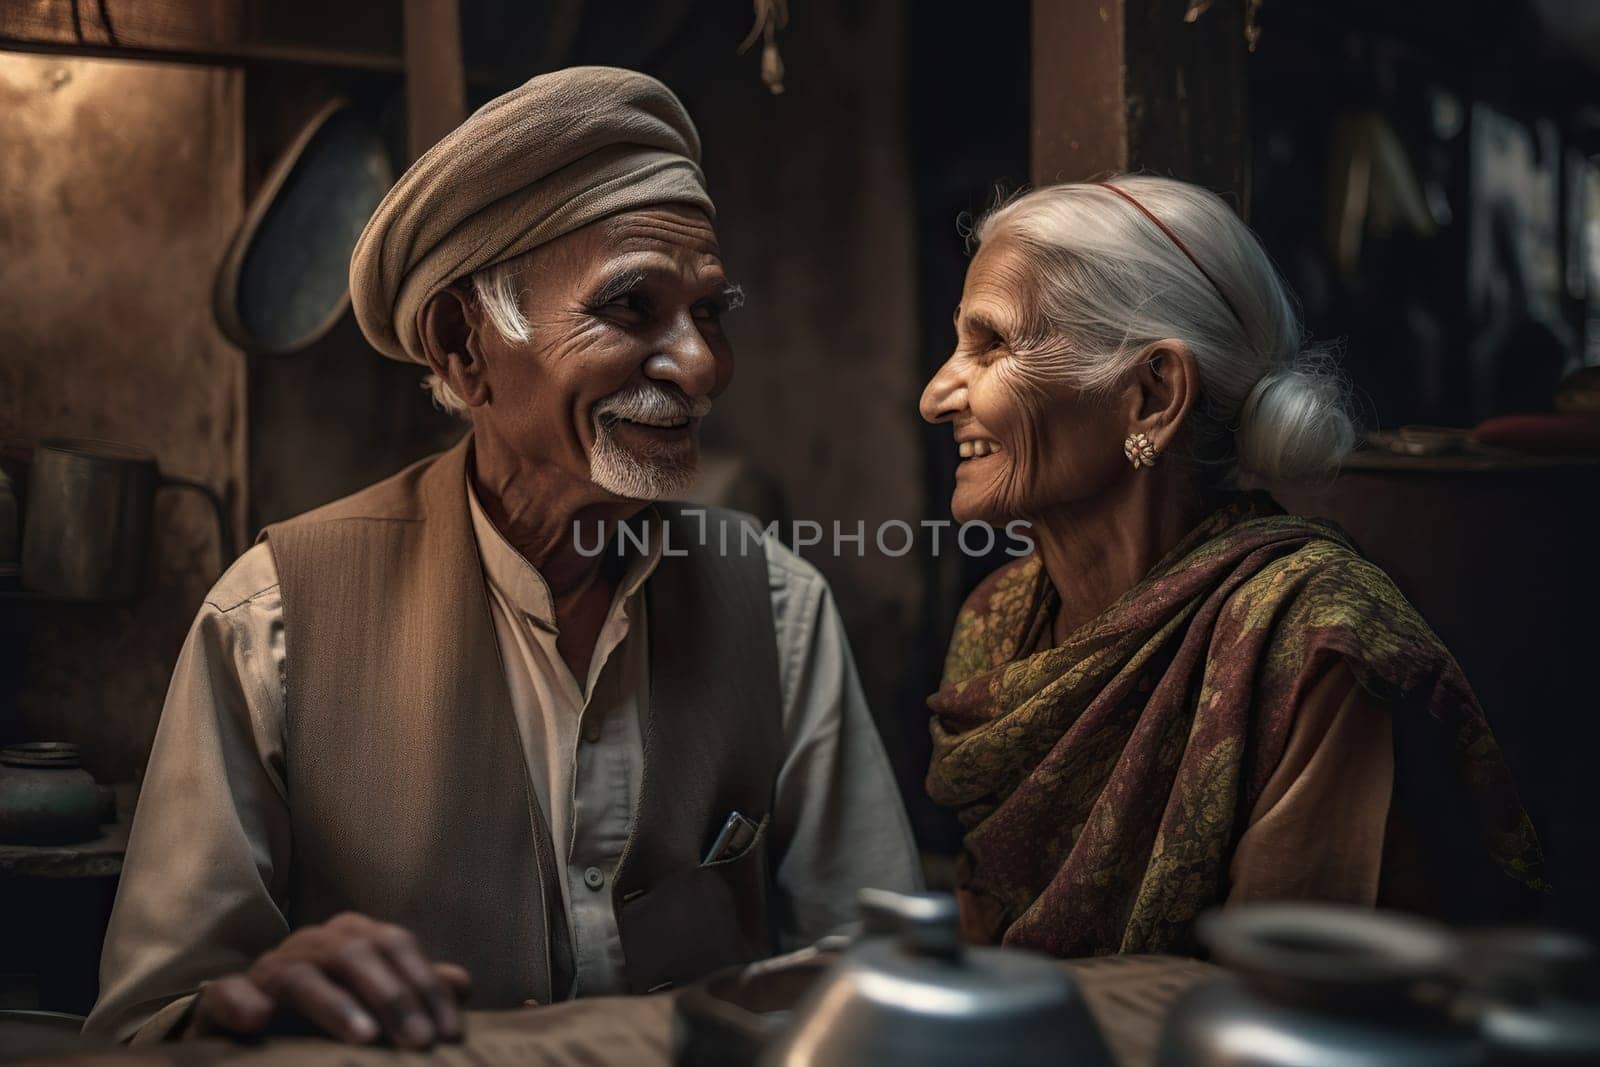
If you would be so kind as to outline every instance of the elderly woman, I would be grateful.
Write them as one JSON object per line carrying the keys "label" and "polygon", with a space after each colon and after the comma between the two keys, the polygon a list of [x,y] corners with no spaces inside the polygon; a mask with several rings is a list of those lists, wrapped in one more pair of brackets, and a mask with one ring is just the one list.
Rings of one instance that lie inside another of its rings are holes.
{"label": "elderly woman", "polygon": [[1038,188],[985,216],[956,317],[957,348],[923,393],[922,415],[952,425],[961,456],[952,503],[957,520],[1030,521],[1037,550],[994,573],[971,594],[956,623],[941,689],[931,700],[935,751],[927,783],[934,800],[958,810],[967,831],[957,873],[964,931],[970,940],[1026,945],[1063,955],[1186,950],[1199,912],[1220,902],[1296,898],[1372,905],[1403,880],[1398,820],[1391,819],[1398,721],[1426,723],[1470,790],[1491,855],[1506,875],[1539,886],[1540,849],[1485,720],[1455,660],[1391,583],[1333,524],[1286,515],[1266,495],[1229,488],[1244,482],[1327,478],[1354,440],[1340,382],[1323,357],[1305,352],[1293,301],[1257,240],[1219,198],[1191,185],[1150,176]]}

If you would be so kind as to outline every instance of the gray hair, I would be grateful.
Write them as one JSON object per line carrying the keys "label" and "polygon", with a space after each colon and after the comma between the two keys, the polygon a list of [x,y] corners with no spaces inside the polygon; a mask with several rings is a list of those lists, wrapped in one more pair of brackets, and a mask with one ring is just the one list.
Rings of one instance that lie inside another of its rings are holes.
{"label": "gray hair", "polygon": [[1120,176],[1113,181],[1171,229],[1205,269],[1204,274],[1172,240],[1115,192],[1089,183],[1042,187],[1000,204],[980,220],[972,234],[979,243],[1003,234],[1012,239],[1035,281],[1029,336],[1011,340],[1028,378],[1061,380],[1088,391],[1109,391],[1146,357],[1154,343],[1171,337],[1185,342],[1200,368],[1201,389],[1194,413],[1194,459],[1225,464],[1227,475],[1254,475],[1270,481],[1310,480],[1332,474],[1355,443],[1355,429],[1347,410],[1347,387],[1329,350],[1306,349],[1297,311],[1286,286],[1254,234],[1219,197],[1192,184],[1150,176]]}
{"label": "gray hair", "polygon": [[[511,342],[526,342],[531,334],[529,324],[521,308],[518,281],[522,264],[516,259],[494,264],[470,275],[470,283],[475,298],[502,337]],[[422,379],[422,387],[430,393],[436,406],[459,417],[466,417],[467,406],[444,379],[433,373],[429,373]]]}

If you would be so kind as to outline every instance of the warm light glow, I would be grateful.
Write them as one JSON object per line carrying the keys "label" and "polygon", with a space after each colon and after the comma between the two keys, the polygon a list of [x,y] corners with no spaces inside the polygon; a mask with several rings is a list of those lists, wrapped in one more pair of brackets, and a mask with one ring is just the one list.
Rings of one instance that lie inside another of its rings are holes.
{"label": "warm light glow", "polygon": [[81,108],[94,108],[96,100],[137,92],[140,82],[170,68],[169,64],[155,64],[145,61],[71,57],[0,51],[0,98],[6,102],[4,138],[11,141],[22,131],[32,131],[32,136],[55,128],[64,133],[77,131],[81,119],[98,117],[80,115]]}

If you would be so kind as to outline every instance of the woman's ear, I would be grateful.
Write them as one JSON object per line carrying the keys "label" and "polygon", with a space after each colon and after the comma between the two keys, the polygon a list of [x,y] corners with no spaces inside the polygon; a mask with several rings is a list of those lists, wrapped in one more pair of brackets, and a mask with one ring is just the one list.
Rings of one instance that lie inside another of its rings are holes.
{"label": "woman's ear", "polygon": [[433,294],[418,313],[418,332],[426,362],[432,372],[445,381],[459,398],[471,408],[489,401],[489,392],[483,348],[470,298],[461,286],[451,285]]}
{"label": "woman's ear", "polygon": [[1173,444],[1199,394],[1200,381],[1198,364],[1188,346],[1174,338],[1152,344],[1143,361],[1134,369],[1127,395],[1129,423],[1128,432],[1144,432],[1158,449],[1164,451]]}

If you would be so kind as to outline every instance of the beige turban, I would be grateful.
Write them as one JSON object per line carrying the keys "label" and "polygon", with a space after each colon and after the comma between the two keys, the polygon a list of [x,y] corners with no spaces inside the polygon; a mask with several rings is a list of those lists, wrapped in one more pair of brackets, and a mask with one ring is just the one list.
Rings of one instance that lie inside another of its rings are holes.
{"label": "beige turban", "polygon": [[687,204],[714,213],[700,168],[699,134],[678,99],[659,81],[637,72],[607,67],[577,67],[541,75],[486,104],[417,160],[383,199],[355,246],[349,274],[352,305],[365,337],[386,357],[424,362],[416,320],[427,299],[451,282],[616,213],[664,203]]}

